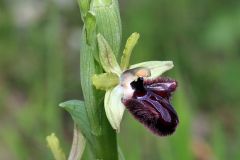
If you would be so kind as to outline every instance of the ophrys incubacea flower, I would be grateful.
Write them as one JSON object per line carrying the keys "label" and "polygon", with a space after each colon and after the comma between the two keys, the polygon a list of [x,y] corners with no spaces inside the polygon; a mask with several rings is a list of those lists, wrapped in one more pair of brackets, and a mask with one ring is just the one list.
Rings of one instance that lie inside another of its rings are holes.
{"label": "ophrys incubacea flower", "polygon": [[132,50],[138,41],[139,35],[138,33],[133,33],[127,41],[123,54],[120,66],[118,63],[108,43],[102,35],[98,34],[99,58],[101,64],[106,73],[93,76],[93,83],[97,89],[106,90],[104,101],[105,112],[112,127],[118,131],[120,130],[120,125],[125,108],[127,108],[135,118],[149,128],[150,130],[159,135],[167,135],[173,133],[179,121],[177,114],[170,102],[170,98],[177,86],[177,81],[166,78],[159,77],[165,72],[173,68],[173,61],[149,61],[136,64],[129,66],[129,63]]}

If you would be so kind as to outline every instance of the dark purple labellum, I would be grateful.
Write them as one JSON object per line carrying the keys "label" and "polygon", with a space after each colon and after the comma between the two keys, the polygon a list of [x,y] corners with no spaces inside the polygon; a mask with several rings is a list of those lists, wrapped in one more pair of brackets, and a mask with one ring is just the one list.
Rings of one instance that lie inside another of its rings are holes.
{"label": "dark purple labellum", "polygon": [[176,112],[170,103],[171,92],[175,91],[177,85],[177,81],[159,77],[154,80],[146,80],[145,82],[143,78],[138,78],[138,80],[131,83],[131,85],[134,90],[133,96],[131,98],[122,100],[127,108],[136,119],[142,123],[152,131],[158,135],[163,136],[171,134],[174,132],[179,122],[178,117]]}

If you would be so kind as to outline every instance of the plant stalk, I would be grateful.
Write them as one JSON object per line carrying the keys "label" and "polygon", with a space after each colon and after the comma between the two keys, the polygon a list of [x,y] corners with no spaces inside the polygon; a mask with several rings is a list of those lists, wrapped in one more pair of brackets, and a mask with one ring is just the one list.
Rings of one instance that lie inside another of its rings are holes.
{"label": "plant stalk", "polygon": [[100,33],[104,36],[109,43],[113,50],[116,57],[119,52],[120,48],[121,36],[121,25],[118,4],[117,0],[78,0],[79,5],[82,19],[84,24],[82,31],[80,46],[80,70],[81,82],[85,105],[88,119],[90,123],[91,130],[91,134],[96,138],[95,142],[92,147],[94,156],[96,159],[113,160],[118,160],[118,152],[117,145],[116,134],[115,130],[113,130],[108,121],[105,114],[103,101],[104,97],[104,93],[100,90],[96,90],[93,85],[91,79],[94,74],[98,74],[103,72],[102,68],[99,64],[98,49],[96,37],[97,34]]}

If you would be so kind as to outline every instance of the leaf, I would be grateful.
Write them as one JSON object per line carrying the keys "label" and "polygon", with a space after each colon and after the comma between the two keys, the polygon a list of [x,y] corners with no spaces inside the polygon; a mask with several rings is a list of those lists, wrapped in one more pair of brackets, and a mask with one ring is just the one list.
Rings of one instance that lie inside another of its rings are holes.
{"label": "leaf", "polygon": [[117,73],[115,74],[119,75],[121,74],[121,70],[119,64],[117,62],[115,55],[114,55],[112,50],[108,43],[105,39],[101,34],[98,34],[97,36],[99,51],[99,56],[101,64],[104,70],[108,73]]}
{"label": "leaf", "polygon": [[92,78],[93,85],[97,88],[95,89],[107,90],[114,87],[119,84],[119,78],[116,74],[112,73],[105,73],[101,74],[95,74]]}
{"label": "leaf", "polygon": [[151,78],[155,78],[161,75],[165,72],[173,68],[174,66],[172,61],[146,61],[148,62],[144,62],[133,65],[130,66],[130,70],[131,69],[139,67],[142,67],[150,69],[151,73]]}
{"label": "leaf", "polygon": [[[81,70],[80,75],[82,90],[85,102],[87,114],[91,126],[91,130],[94,135],[100,135],[101,133],[101,127],[100,122],[101,124],[100,114],[100,110],[101,108],[97,105],[99,104],[98,99],[99,92],[96,92],[96,90],[92,83],[91,79],[94,74],[96,74],[98,67],[97,68],[93,57],[94,55],[98,55],[98,52],[97,45],[87,45],[86,38],[86,36],[81,36],[80,47],[80,66]],[[85,35],[85,31],[84,29],[82,35]]]}
{"label": "leaf", "polygon": [[137,34],[136,32],[132,34],[128,39],[126,43],[125,48],[123,52],[123,54],[121,60],[121,69],[123,70],[127,69],[128,65],[129,65],[130,59],[132,52],[133,49],[137,43],[140,36],[138,32]]}
{"label": "leaf", "polygon": [[87,116],[87,112],[86,111],[84,102],[79,100],[71,100],[59,104],[59,106],[63,108],[67,111],[69,112],[72,117],[72,118],[77,125],[80,129],[83,136],[91,142],[93,137],[91,133],[91,130],[89,121]]}

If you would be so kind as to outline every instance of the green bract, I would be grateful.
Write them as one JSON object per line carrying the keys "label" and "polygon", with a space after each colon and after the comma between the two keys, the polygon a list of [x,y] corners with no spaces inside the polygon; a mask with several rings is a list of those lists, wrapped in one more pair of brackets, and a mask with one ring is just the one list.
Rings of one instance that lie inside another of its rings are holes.
{"label": "green bract", "polygon": [[140,76],[154,78],[158,77],[165,72],[173,68],[173,61],[152,61],[144,62],[136,64],[129,66],[130,57],[133,49],[137,42],[139,38],[139,33],[133,33],[128,39],[125,46],[121,60],[121,68],[117,61],[115,56],[109,44],[101,34],[98,34],[97,39],[98,39],[99,55],[100,62],[103,68],[107,73],[103,74],[95,75],[92,78],[93,85],[98,89],[106,90],[104,102],[105,111],[108,119],[111,125],[115,130],[120,131],[120,125],[124,111],[125,107],[121,101],[124,96],[128,96],[132,94],[132,90],[130,84],[131,82],[135,80]]}

